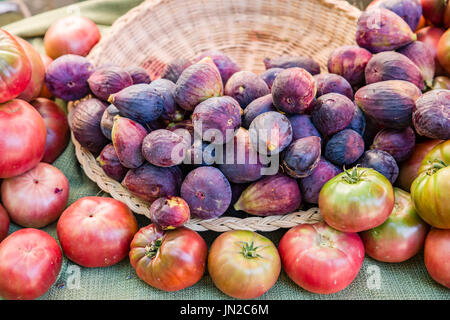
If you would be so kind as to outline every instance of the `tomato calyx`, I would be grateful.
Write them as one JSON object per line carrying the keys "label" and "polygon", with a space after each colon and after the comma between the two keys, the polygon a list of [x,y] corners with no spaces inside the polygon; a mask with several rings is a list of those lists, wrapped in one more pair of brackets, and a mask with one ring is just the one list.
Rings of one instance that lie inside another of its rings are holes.
{"label": "tomato calyx", "polygon": [[347,170],[344,165],[344,171],[345,175],[342,176],[342,179],[346,182],[350,184],[355,184],[362,180],[360,179],[365,172],[366,171],[358,171],[358,165],[352,169]]}
{"label": "tomato calyx", "polygon": [[155,257],[159,250],[163,242],[163,237],[157,239],[152,241],[151,243],[146,245],[145,250],[145,254],[148,258],[152,259]]}
{"label": "tomato calyx", "polygon": [[261,255],[258,254],[257,251],[260,247],[258,246],[254,246],[254,242],[253,241],[249,244],[248,242],[240,241],[241,242],[237,242],[241,245],[241,251],[240,253],[247,259],[261,258]]}
{"label": "tomato calyx", "polygon": [[440,170],[447,167],[447,164],[443,161],[439,159],[435,159],[433,160],[429,160],[428,162],[429,168],[426,172],[429,176],[433,175]]}

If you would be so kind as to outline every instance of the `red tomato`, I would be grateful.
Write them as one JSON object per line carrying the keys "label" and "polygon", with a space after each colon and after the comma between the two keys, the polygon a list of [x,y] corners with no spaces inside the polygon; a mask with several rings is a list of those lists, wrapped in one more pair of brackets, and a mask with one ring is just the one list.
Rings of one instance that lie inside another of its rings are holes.
{"label": "red tomato", "polygon": [[272,241],[263,236],[251,231],[235,230],[223,233],[216,238],[211,247],[208,258],[208,271],[215,285],[224,293],[232,297],[242,299],[254,299],[266,293],[276,282],[279,276],[281,269],[281,261],[277,250]]}
{"label": "red tomato", "polygon": [[57,226],[57,233],[63,250],[65,254],[69,259],[78,264],[85,267],[104,267],[113,265],[124,259],[128,255],[130,243],[138,229],[137,223],[133,214],[125,204],[112,198],[98,197],[85,197],[76,201],[64,211],[59,220]]}
{"label": "red tomato", "polygon": [[[53,98],[53,96],[46,85],[44,81],[39,97],[47,98],[49,99]],[[53,61],[54,60],[44,54],[41,54],[41,58],[44,64],[45,70],[46,71],[48,67]]]}
{"label": "red tomato", "polygon": [[0,105],[0,149],[3,155],[8,155],[0,157],[0,178],[9,178],[24,173],[37,165],[41,160],[44,154],[46,137],[46,129],[44,121],[38,112],[28,103],[22,100],[15,99]]}
{"label": "red tomato", "polygon": [[449,28],[442,36],[440,40],[438,45],[437,56],[441,65],[447,72],[448,73],[450,73],[450,30]]}
{"label": "red tomato", "polygon": [[21,175],[4,180],[1,186],[1,195],[3,203],[11,218],[14,222],[24,227],[41,228],[57,220],[63,211],[67,204],[69,193],[69,182],[62,172],[54,166],[44,163],[39,163],[36,167]]}
{"label": "red tomato", "polygon": [[65,150],[70,138],[70,132],[66,114],[54,101],[44,98],[38,98],[30,102],[33,105],[43,118],[47,129],[47,134],[45,150],[42,162],[53,163],[61,154]]}
{"label": "red tomato", "polygon": [[15,38],[24,50],[31,64],[32,73],[31,74],[31,78],[29,83],[25,90],[17,97],[26,101],[29,101],[37,97],[38,97],[44,83],[45,71],[45,67],[43,62],[39,53],[30,43],[19,37],[15,37]]}
{"label": "red tomato", "polygon": [[0,29],[0,103],[5,102],[17,97],[21,93],[24,91],[31,79],[31,64],[24,50],[14,38],[14,37],[4,30]]}
{"label": "red tomato", "polygon": [[440,38],[441,38],[445,31],[443,28],[433,27],[429,26],[431,27],[426,27],[422,29],[417,32],[418,41],[424,42],[428,46],[432,53],[435,58],[436,66],[436,76],[442,75],[445,73],[442,66],[440,64],[437,55],[438,46]]}
{"label": "red tomato", "polygon": [[394,208],[387,221],[380,226],[360,234],[365,246],[366,252],[369,256],[379,261],[392,263],[405,261],[416,255],[422,249],[429,227],[420,217],[415,210],[410,194],[400,189],[395,188],[395,203]]}
{"label": "red tomato", "polygon": [[415,146],[412,154],[410,158],[404,162],[400,164],[400,171],[399,176],[397,180],[397,184],[404,190],[409,192],[411,187],[412,182],[415,180],[418,175],[418,171],[421,165],[422,161],[429,152],[437,145],[443,141],[441,140],[429,140],[425,142],[419,143]]}
{"label": "red tomato", "polygon": [[6,211],[2,205],[0,203],[0,242],[4,239],[5,239],[8,234],[9,227],[10,223],[10,220],[8,215]]}
{"label": "red tomato", "polygon": [[80,16],[69,16],[61,19],[52,24],[45,34],[44,40],[44,44],[47,55],[53,59],[55,59],[66,54],[74,54],[84,56],[86,56],[100,39],[101,35],[99,29],[95,23],[88,19]]}
{"label": "red tomato", "polygon": [[335,293],[344,289],[355,279],[362,265],[364,258],[364,245],[357,233],[343,233],[332,228],[324,222],[320,222],[313,225],[304,224],[291,229],[284,235],[279,244],[279,251],[284,268],[288,276],[298,285],[308,291],[320,294],[328,294]]}
{"label": "red tomato", "polygon": [[201,236],[194,231],[183,227],[170,231],[163,231],[152,224],[141,229],[136,234],[131,244],[131,249],[129,255],[131,264],[136,271],[138,277],[151,286],[166,291],[177,291],[191,286],[198,282],[204,274],[207,254],[207,245]]}
{"label": "red tomato", "polygon": [[0,243],[0,296],[6,299],[13,300],[29,300],[38,298],[48,291],[58,277],[62,263],[62,253],[57,241],[45,232],[35,229],[23,229],[13,233]]}
{"label": "red tomato", "polygon": [[424,255],[426,268],[433,279],[445,287],[450,288],[450,230],[432,229],[427,236],[425,243]]}

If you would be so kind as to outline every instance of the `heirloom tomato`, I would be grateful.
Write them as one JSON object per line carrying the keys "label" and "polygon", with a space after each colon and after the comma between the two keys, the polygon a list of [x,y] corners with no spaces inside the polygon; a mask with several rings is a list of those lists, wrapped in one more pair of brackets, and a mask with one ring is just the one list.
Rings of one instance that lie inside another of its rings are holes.
{"label": "heirloom tomato", "polygon": [[424,258],[426,267],[431,277],[436,281],[446,287],[450,289],[450,230],[432,229],[429,233],[425,241]]}
{"label": "heirloom tomato", "polygon": [[0,243],[8,234],[9,229],[10,221],[8,214],[2,205],[0,203]]}

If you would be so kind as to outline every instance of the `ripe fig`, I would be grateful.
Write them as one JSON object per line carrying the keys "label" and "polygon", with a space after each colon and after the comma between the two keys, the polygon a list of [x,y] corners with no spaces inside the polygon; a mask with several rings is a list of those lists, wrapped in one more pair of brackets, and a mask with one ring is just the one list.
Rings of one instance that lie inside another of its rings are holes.
{"label": "ripe fig", "polygon": [[440,89],[430,91],[425,94],[416,101],[416,109],[413,115],[413,120],[414,126],[418,134],[433,139],[446,140],[450,139],[450,90]]}
{"label": "ripe fig", "polygon": [[168,130],[161,129],[153,131],[144,138],[142,145],[142,153],[144,158],[153,165],[161,167],[170,167],[178,165],[182,163],[186,155],[187,150],[189,146],[182,136]]}
{"label": "ripe fig", "polygon": [[355,106],[355,112],[354,114],[351,122],[347,129],[351,129],[355,131],[362,136],[364,135],[366,127],[366,120],[364,115],[362,111],[359,107]]}
{"label": "ripe fig", "polygon": [[358,161],[360,167],[368,168],[372,168],[382,174],[393,184],[394,184],[398,177],[399,173],[399,168],[395,159],[388,153],[382,150],[367,150],[363,155]]}
{"label": "ripe fig", "polygon": [[436,77],[433,82],[433,86],[432,89],[434,90],[441,89],[450,90],[450,78],[442,76],[438,76],[440,77]]}
{"label": "ripe fig", "polygon": [[409,127],[401,130],[393,129],[384,129],[377,134],[371,147],[371,149],[381,150],[385,151],[394,157],[397,162],[401,162],[408,159],[412,152],[415,145],[415,134],[413,130]]}
{"label": "ripe fig", "polygon": [[112,139],[111,133],[112,129],[115,115],[119,115],[119,111],[115,106],[111,104],[104,112],[100,124],[102,132],[109,140],[113,140]]}
{"label": "ripe fig", "polygon": [[261,114],[253,120],[249,129],[250,139],[257,152],[264,155],[276,155],[283,151],[292,141],[293,133],[291,123],[287,117],[280,113],[271,111]]}
{"label": "ripe fig", "polygon": [[192,144],[193,143],[195,134],[194,133],[194,127],[191,119],[187,119],[182,121],[174,123],[170,123],[167,127],[166,129],[175,133],[183,137],[188,143],[188,144]]}
{"label": "ripe fig", "polygon": [[117,181],[121,182],[125,176],[128,171],[128,168],[126,168],[121,164],[116,152],[112,143],[110,143],[102,150],[97,160],[100,165],[107,176]]}
{"label": "ripe fig", "polygon": [[279,110],[286,113],[297,113],[301,114],[306,113],[311,109],[312,104],[317,92],[316,84],[313,76],[304,69],[300,68],[291,68],[283,71],[277,76],[273,84],[272,91],[274,105]]}
{"label": "ripe fig", "polygon": [[347,97],[352,101],[354,95],[352,86],[350,84],[346,79],[339,75],[330,73],[332,74],[323,74],[315,75],[314,78],[316,82],[317,90],[317,97],[319,97],[329,93],[338,93],[343,95]]}
{"label": "ripe fig", "polygon": [[260,216],[265,216],[282,215],[293,212],[299,208],[302,200],[300,190],[296,180],[284,174],[279,173],[272,176],[267,176],[258,181],[251,184],[241,195],[239,199],[235,204],[234,207],[237,211],[241,210],[249,214]]}
{"label": "ripe fig", "polygon": [[198,135],[202,137],[202,140],[216,144],[224,144],[232,139],[236,131],[241,125],[241,116],[242,110],[237,101],[230,97],[229,96],[211,98],[197,105],[192,116],[192,121],[194,126],[194,130]]}
{"label": "ripe fig", "polygon": [[89,87],[94,95],[98,98],[104,101],[107,101],[111,94],[117,93],[123,89],[133,85],[133,80],[128,72],[119,67],[114,66],[110,66],[97,69],[88,79]]}
{"label": "ripe fig", "polygon": [[350,99],[343,95],[335,93],[329,93],[318,98],[313,107],[311,115],[312,122],[322,135],[326,136],[330,136],[344,129],[350,125],[354,116],[356,107]]}
{"label": "ripe fig", "polygon": [[264,80],[266,83],[270,91],[272,89],[273,83],[276,77],[280,72],[284,70],[283,68],[272,68],[268,69],[260,75],[260,78]]}
{"label": "ripe fig", "polygon": [[384,8],[389,10],[395,13],[403,19],[410,26],[411,30],[416,30],[419,24],[422,14],[422,6],[420,0],[376,0],[369,3],[368,9],[375,8]]}
{"label": "ripe fig", "polygon": [[313,204],[317,204],[318,200],[319,194],[324,184],[343,171],[337,167],[333,164],[325,159],[326,158],[321,157],[317,165],[309,176],[303,178],[299,180],[299,184],[303,200],[309,203]]}
{"label": "ripe fig", "polygon": [[217,145],[209,144],[205,142],[199,143],[194,143],[187,149],[186,156],[186,160],[191,161],[187,164],[192,164],[194,168],[201,166],[210,166],[215,164],[218,162],[216,158],[216,149]]}
{"label": "ripe fig", "polygon": [[355,131],[350,129],[346,129],[341,131],[336,134],[330,139],[326,145],[325,152],[325,158],[338,166],[349,165],[353,163],[359,159],[364,152],[364,141],[360,135]]}
{"label": "ripe fig", "polygon": [[397,52],[392,51],[388,52],[382,52],[374,55],[368,64],[365,71],[366,83],[370,84],[383,81],[394,80],[401,80],[408,81],[412,83],[422,90],[425,90],[424,80],[420,69],[406,56]]}
{"label": "ripe fig", "polygon": [[189,205],[192,214],[202,219],[207,219],[216,218],[225,213],[231,202],[231,187],[229,182],[219,169],[213,167],[205,166],[192,170],[186,177],[181,187],[181,196]]}
{"label": "ripe fig", "polygon": [[210,57],[218,69],[220,73],[223,83],[224,87],[228,80],[234,73],[241,71],[241,69],[234,60],[233,60],[228,56],[223,53],[224,52],[214,50],[210,50],[203,53],[196,58],[196,62],[200,61],[206,57]]}
{"label": "ripe fig", "polygon": [[418,39],[417,38],[407,23],[399,16],[390,10],[382,8],[373,8],[362,13],[358,21],[357,26],[356,40],[359,46],[375,53],[394,50],[404,46]]}
{"label": "ripe fig", "polygon": [[176,85],[169,80],[163,79],[159,79],[154,81],[150,84],[150,87],[160,94],[163,100],[163,111],[161,115],[161,119],[170,121],[175,122],[183,120],[185,111],[177,106],[175,100],[175,91]]}
{"label": "ripe fig", "polygon": [[182,73],[176,83],[175,96],[175,100],[180,107],[188,111],[192,111],[200,103],[211,97],[223,96],[223,85],[221,77],[217,67],[207,63],[200,62],[186,68]]}
{"label": "ripe fig", "polygon": [[115,116],[114,121],[111,136],[112,134],[112,141],[118,157],[122,165],[127,168],[138,168],[143,164],[144,160],[142,153],[142,144],[144,139],[147,135],[147,130],[138,123],[130,119],[119,116]]}
{"label": "ripe fig", "polygon": [[103,114],[107,107],[102,101],[93,98],[81,102],[78,104],[71,115],[70,126],[75,138],[80,144],[83,147],[94,154],[98,154],[108,143],[108,139],[103,134],[100,125]]}
{"label": "ripe fig", "polygon": [[343,46],[336,49],[332,52],[328,61],[328,72],[340,75],[346,79],[352,86],[358,86],[364,83],[365,79],[365,69],[367,64],[372,57],[372,53],[365,49],[357,46]]}
{"label": "ripe fig", "polygon": [[133,84],[140,84],[142,83],[149,84],[151,83],[151,79],[148,73],[144,68],[136,66],[133,66],[125,68],[125,70],[131,77],[133,81]]}
{"label": "ripe fig", "polygon": [[422,94],[419,88],[410,82],[399,80],[389,80],[368,85],[358,90],[355,95],[355,102],[363,111],[367,115],[376,120],[379,124],[389,128],[404,128],[412,125],[412,113],[415,107],[415,102]]}
{"label": "ripe fig", "polygon": [[172,230],[183,226],[187,222],[189,221],[190,215],[190,210],[188,205],[185,200],[179,197],[169,196],[167,197],[163,197],[158,199],[153,202],[150,208],[149,217],[154,224],[163,230]]}
{"label": "ripe fig", "polygon": [[417,32],[418,41],[422,42],[428,47],[432,54],[432,56],[435,60],[435,75],[445,75],[445,72],[439,61],[437,54],[439,42],[445,32],[445,30],[439,27],[434,27],[430,26],[422,29]]}
{"label": "ripe fig", "polygon": [[311,136],[296,140],[287,148],[283,155],[282,167],[288,175],[294,178],[303,178],[309,176],[318,164],[321,154],[321,139],[315,136]]}
{"label": "ripe fig", "polygon": [[288,117],[292,127],[293,133],[293,141],[303,138],[314,136],[322,138],[321,134],[318,131],[312,122],[310,115],[293,115]]}
{"label": "ripe fig", "polygon": [[292,68],[303,68],[312,75],[319,74],[321,72],[319,64],[313,59],[307,57],[299,56],[281,56],[273,59],[265,58],[264,62],[266,69],[277,68],[287,69]]}
{"label": "ripe fig", "polygon": [[78,100],[86,96],[89,92],[88,79],[94,71],[93,65],[84,57],[69,54],[62,56],[54,60],[47,68],[45,78],[45,83],[50,92],[56,97],[66,101],[71,101]]}
{"label": "ripe fig", "polygon": [[366,127],[363,136],[364,141],[366,146],[371,146],[375,137],[384,127],[371,117],[366,114],[365,116],[366,120]]}
{"label": "ripe fig", "polygon": [[128,87],[110,96],[108,101],[116,106],[122,116],[126,117],[138,122],[143,125],[144,125],[159,118],[163,112],[165,103],[164,99],[158,90],[147,84],[137,84]]}
{"label": "ripe fig", "polygon": [[225,94],[235,99],[244,110],[251,102],[260,97],[270,94],[270,91],[266,83],[262,79],[252,72],[248,71],[241,71],[232,75],[226,84],[225,89]]}
{"label": "ripe fig", "polygon": [[258,116],[263,113],[271,111],[277,111],[273,104],[272,94],[267,95],[259,98],[251,102],[244,110],[243,127],[248,128],[250,127],[252,121]]}
{"label": "ripe fig", "polygon": [[193,64],[188,60],[184,58],[180,58],[174,60],[168,64],[166,66],[163,71],[161,75],[161,78],[169,80],[175,83],[176,83],[183,71],[187,68]]}
{"label": "ripe fig", "polygon": [[177,167],[163,168],[154,166],[148,163],[146,163],[138,168],[129,170],[122,183],[132,194],[143,199],[151,203],[159,198],[169,196],[178,196],[181,183],[181,170]]}
{"label": "ripe fig", "polygon": [[218,167],[230,182],[237,183],[246,183],[255,181],[261,178],[263,173],[262,170],[263,166],[255,149],[250,140],[249,132],[244,128],[240,128],[237,132],[233,139],[224,146],[223,157],[223,164],[219,164]]}
{"label": "ripe fig", "polygon": [[424,42],[416,41],[404,47],[399,49],[398,52],[404,55],[410,59],[420,70],[422,74],[423,79],[428,87],[432,87],[436,67],[435,64],[435,60],[431,51],[428,46]]}

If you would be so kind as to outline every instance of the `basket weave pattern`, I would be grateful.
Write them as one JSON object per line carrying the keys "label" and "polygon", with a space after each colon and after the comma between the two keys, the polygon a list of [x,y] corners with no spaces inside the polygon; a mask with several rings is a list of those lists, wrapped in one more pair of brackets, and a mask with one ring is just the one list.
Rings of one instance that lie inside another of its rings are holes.
{"label": "basket weave pattern", "polygon": [[[111,62],[120,66],[140,65],[147,69],[153,79],[159,76],[167,63],[176,58],[192,58],[204,51],[213,49],[220,50],[231,56],[243,69],[259,73],[264,71],[263,59],[285,55],[300,55],[312,57],[321,65],[322,72],[326,72],[327,60],[332,50],[343,45],[350,45],[355,43],[356,22],[361,12],[346,2],[338,0],[255,0],[251,1],[235,0],[192,0],[188,1],[174,0],[148,0],[116,21],[110,31],[89,54],[88,59],[96,66]],[[273,231],[280,228],[290,228],[301,223],[314,223],[322,220],[319,209],[313,208],[307,211],[301,211],[282,216],[239,218],[225,216],[211,220],[191,219],[186,226],[197,231],[211,230],[221,232],[236,229],[258,231]],[[132,195],[124,186],[105,175],[92,154],[80,146],[72,134],[72,139],[75,145],[77,158],[87,176],[112,197],[127,204],[133,212],[148,216],[150,204]],[[69,109],[76,105],[70,102]]]}

